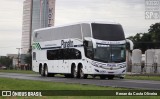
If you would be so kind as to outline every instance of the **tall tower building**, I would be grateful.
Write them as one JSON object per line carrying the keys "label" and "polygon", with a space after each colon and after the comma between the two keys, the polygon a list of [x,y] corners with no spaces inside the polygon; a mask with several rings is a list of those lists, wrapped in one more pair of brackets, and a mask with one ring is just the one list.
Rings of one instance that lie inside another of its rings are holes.
{"label": "tall tower building", "polygon": [[54,26],[55,14],[55,0],[25,0],[23,4],[23,16],[22,33],[22,40],[21,44],[22,50],[22,54],[27,54],[31,47],[31,46],[32,40],[31,42],[32,35],[34,30],[37,29],[47,27]]}
{"label": "tall tower building", "polygon": [[22,48],[22,53],[25,54],[28,52],[30,45],[30,41],[31,29],[32,25],[31,27],[32,23],[32,0],[25,0],[23,4],[23,17],[22,32],[22,37],[21,46],[23,49]]}

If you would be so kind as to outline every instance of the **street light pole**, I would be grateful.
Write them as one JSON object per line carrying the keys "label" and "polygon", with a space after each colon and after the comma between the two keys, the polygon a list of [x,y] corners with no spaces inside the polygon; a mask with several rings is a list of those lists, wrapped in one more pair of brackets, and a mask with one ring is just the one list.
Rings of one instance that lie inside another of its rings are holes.
{"label": "street light pole", "polygon": [[21,67],[19,66],[20,62],[20,50],[23,48],[16,48],[18,51],[18,67]]}

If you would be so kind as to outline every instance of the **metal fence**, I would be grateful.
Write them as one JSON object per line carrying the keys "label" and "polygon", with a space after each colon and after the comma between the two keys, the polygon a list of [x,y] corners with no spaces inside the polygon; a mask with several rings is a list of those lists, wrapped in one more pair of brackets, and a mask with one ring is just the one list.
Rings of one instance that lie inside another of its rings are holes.
{"label": "metal fence", "polygon": [[133,63],[135,64],[131,64],[131,73],[144,74],[160,74],[160,64],[155,63],[151,64],[147,64],[143,63],[139,64],[141,63]]}

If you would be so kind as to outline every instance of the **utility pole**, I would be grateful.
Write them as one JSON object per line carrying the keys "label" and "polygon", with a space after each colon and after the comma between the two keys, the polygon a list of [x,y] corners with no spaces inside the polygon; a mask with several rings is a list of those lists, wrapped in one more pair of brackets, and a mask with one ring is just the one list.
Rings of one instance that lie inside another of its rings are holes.
{"label": "utility pole", "polygon": [[20,50],[23,48],[16,48],[18,51],[18,67],[21,67],[19,66],[20,62]]}

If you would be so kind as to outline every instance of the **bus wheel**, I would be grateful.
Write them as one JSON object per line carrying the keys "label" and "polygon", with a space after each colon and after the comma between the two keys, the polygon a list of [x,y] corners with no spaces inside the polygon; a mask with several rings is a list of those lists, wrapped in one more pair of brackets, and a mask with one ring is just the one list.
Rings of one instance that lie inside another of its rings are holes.
{"label": "bus wheel", "polygon": [[104,75],[100,75],[100,79],[106,79],[106,76]]}
{"label": "bus wheel", "polygon": [[108,79],[112,80],[114,77],[114,75],[110,75],[109,74]]}
{"label": "bus wheel", "polygon": [[72,78],[76,78],[77,76],[76,68],[74,67],[72,67],[71,70],[71,76]]}
{"label": "bus wheel", "polygon": [[47,76],[48,78],[48,68],[45,64],[44,70],[46,78]]}
{"label": "bus wheel", "polygon": [[41,73],[41,76],[45,76],[44,69],[42,65],[40,69],[41,69],[40,75]]}
{"label": "bus wheel", "polygon": [[82,66],[78,71],[78,76],[79,74],[78,78],[82,78],[86,79],[88,76],[86,73],[85,75],[82,69]]}
{"label": "bus wheel", "polygon": [[48,68],[46,64],[44,68],[46,68],[44,70],[46,78],[47,77],[54,77],[54,74],[52,73],[48,73]]}
{"label": "bus wheel", "polygon": [[41,76],[42,67],[41,63],[39,66],[39,73]]}
{"label": "bus wheel", "polygon": [[78,71],[80,72],[78,73],[79,77],[77,78],[84,78],[84,74],[82,68],[82,66]]}

